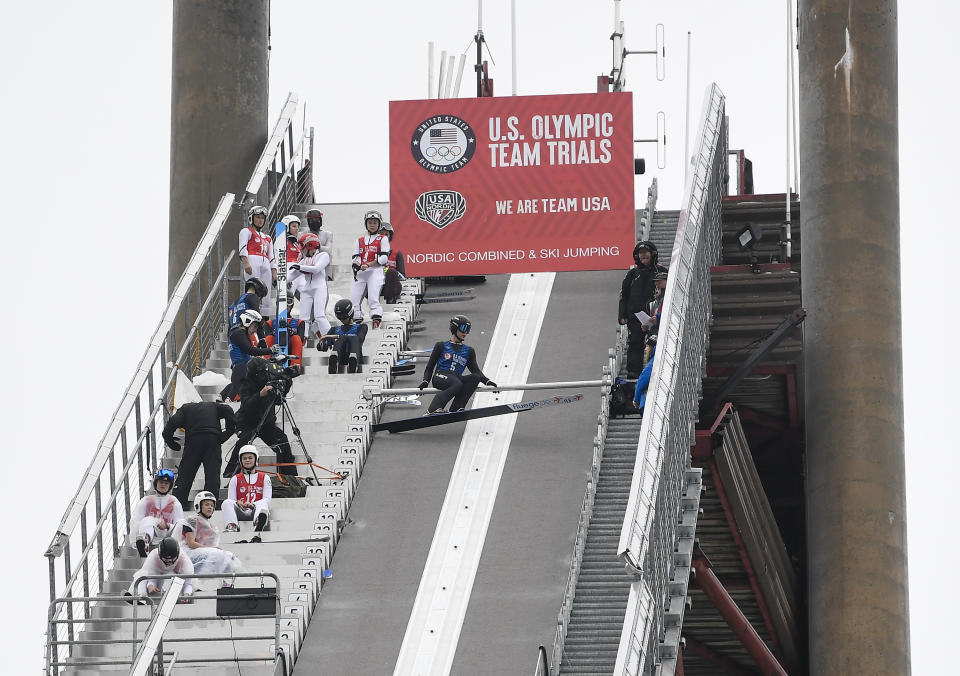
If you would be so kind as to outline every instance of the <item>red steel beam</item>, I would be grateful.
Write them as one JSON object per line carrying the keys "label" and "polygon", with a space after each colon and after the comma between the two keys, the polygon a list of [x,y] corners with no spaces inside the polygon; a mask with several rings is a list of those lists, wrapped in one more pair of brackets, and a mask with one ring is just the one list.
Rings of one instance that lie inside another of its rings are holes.
{"label": "red steel beam", "polygon": [[693,567],[696,572],[696,582],[752,657],[764,676],[788,676],[774,655],[724,588],[704,558],[698,557],[693,560]]}
{"label": "red steel beam", "polygon": [[675,676],[684,676],[683,655],[683,651],[682,646],[678,647],[677,662],[675,672]]}
{"label": "red steel beam", "polygon": [[[732,537],[734,541],[755,597],[766,627],[770,635],[774,650],[780,652],[779,642],[767,604],[748,554],[742,537],[735,521],[731,507],[714,459],[710,459],[708,463],[715,489],[726,519]],[[715,575],[711,571],[711,575],[716,579]]]}
{"label": "red steel beam", "polygon": [[731,676],[751,676],[750,672],[730,658],[715,651],[711,648],[690,636],[684,635],[683,638],[685,649],[722,670],[722,673]]}

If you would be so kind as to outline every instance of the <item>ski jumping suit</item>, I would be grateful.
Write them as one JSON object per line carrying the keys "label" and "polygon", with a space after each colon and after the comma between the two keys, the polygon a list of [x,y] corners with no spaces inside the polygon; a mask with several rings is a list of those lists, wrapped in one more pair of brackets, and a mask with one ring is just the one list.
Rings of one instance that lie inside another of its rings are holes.
{"label": "ski jumping suit", "polygon": [[356,273],[356,281],[351,285],[350,299],[354,306],[354,317],[358,322],[362,320],[362,313],[361,304],[365,291],[367,296],[372,317],[382,317],[382,307],[379,300],[381,289],[384,283],[384,273],[383,266],[387,263],[390,250],[390,242],[386,236],[378,234],[368,235],[359,237],[354,246],[353,261],[355,265],[368,265],[367,269]]}
{"label": "ski jumping suit", "polygon": [[304,257],[299,262],[300,270],[292,270],[288,278],[296,280],[303,279],[303,285],[300,291],[300,318],[308,322],[312,312],[316,318],[310,329],[322,335],[327,333],[330,329],[330,324],[326,317],[325,312],[327,297],[326,270],[330,263],[330,256],[325,252],[320,252],[310,257]]}
{"label": "ski jumping suit", "polygon": [[266,300],[270,295],[270,291],[272,284],[272,268],[273,250],[271,237],[252,227],[245,227],[240,232],[239,237],[238,256],[246,258],[253,271],[248,275],[244,269],[243,274],[243,281],[255,276],[265,284],[268,291],[267,297],[263,299],[263,307],[272,307]]}
{"label": "ski jumping suit", "polygon": [[645,406],[646,394],[651,377],[655,354],[655,348],[651,353],[649,361],[640,374],[637,381],[634,394],[634,401],[638,410],[642,412]]}
{"label": "ski jumping suit", "polygon": [[346,364],[352,352],[357,356],[358,373],[362,363],[362,346],[369,327],[364,324],[353,323],[349,326],[339,325],[331,329],[329,334],[338,336],[331,346],[338,358],[339,364]]}
{"label": "ski jumping suit", "polygon": [[[180,543],[181,551],[187,555],[193,565],[195,574],[228,574],[236,572],[240,567],[240,561],[232,552],[218,548],[219,540],[219,532],[202,513],[186,517],[177,523],[171,535]],[[190,532],[194,534],[195,543],[200,546],[191,549],[185,535]]]}
{"label": "ski jumping suit", "polygon": [[[229,405],[210,402],[196,402],[182,405],[169,419],[162,431],[162,436],[167,446],[175,450],[180,450],[180,445],[173,436],[178,428],[183,428],[185,432],[183,453],[179,466],[172,494],[184,505],[188,504],[189,493],[200,464],[204,467],[204,489],[216,495],[220,486],[221,458],[221,446],[233,433],[236,425],[234,412]],[[224,429],[221,429],[220,419],[224,419]]]}
{"label": "ski jumping suit", "polygon": [[228,330],[233,328],[239,325],[239,319],[241,314],[248,309],[261,312],[261,301],[258,295],[252,292],[244,294],[233,304],[228,308]]}
{"label": "ski jumping suit", "polygon": [[[228,487],[228,498],[224,500],[221,507],[225,524],[237,524],[239,520],[251,520],[256,522],[261,513],[267,514],[269,519],[269,509],[272,496],[272,484],[270,478],[263,472],[256,471],[251,473],[242,472],[231,478]],[[237,506],[238,501],[254,503],[254,508],[241,509]]]}
{"label": "ski jumping suit", "polygon": [[[479,384],[490,382],[477,365],[475,349],[467,345],[448,340],[436,343],[424,371],[423,381],[432,381],[433,386],[444,391],[436,394],[428,407],[428,414],[443,408],[452,398],[451,411],[463,409],[469,399],[474,393]],[[463,375],[465,368],[470,370],[470,375]]]}
{"label": "ski jumping suit", "polygon": [[[178,575],[184,578],[184,584],[181,592],[185,595],[192,595],[194,590],[194,581],[191,576],[195,573],[193,564],[189,557],[181,550],[178,560],[172,565],[168,566],[159,558],[159,550],[155,549],[148,554],[141,567],[134,575],[128,593],[132,595],[147,596],[147,584],[152,581],[148,579],[141,580],[137,585],[137,579],[144,576],[155,575]],[[160,580],[153,580],[153,585],[165,591],[170,585],[172,578]]]}
{"label": "ski jumping suit", "polygon": [[[179,500],[170,493],[165,495],[152,494],[146,495],[138,501],[131,515],[130,530],[135,537],[144,535],[151,543],[157,543],[169,534],[170,530],[176,522],[183,518],[183,511]],[[161,522],[166,522],[166,528],[162,529],[157,526]]]}
{"label": "ski jumping suit", "polygon": [[[302,358],[303,348],[306,338],[305,332],[307,323],[297,318],[288,318],[288,348],[289,364],[298,366],[302,369]],[[275,333],[272,320],[265,321],[267,334],[264,340],[268,347],[272,347],[275,343]]]}
{"label": "ski jumping suit", "polygon": [[224,400],[233,400],[239,392],[240,386],[246,376],[247,364],[251,358],[266,356],[272,353],[269,347],[254,346],[247,328],[239,325],[230,330],[228,335],[230,346],[229,350],[232,368],[231,382],[219,393]]}

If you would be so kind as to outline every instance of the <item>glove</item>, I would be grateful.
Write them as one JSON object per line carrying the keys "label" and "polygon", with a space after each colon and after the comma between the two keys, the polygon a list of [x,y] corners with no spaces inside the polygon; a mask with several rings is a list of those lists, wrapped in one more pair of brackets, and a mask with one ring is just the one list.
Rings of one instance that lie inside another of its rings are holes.
{"label": "glove", "polygon": [[175,451],[180,451],[182,447],[181,447],[180,443],[174,441],[172,442],[167,444],[169,448],[170,448]]}
{"label": "glove", "polygon": [[280,352],[280,346],[275,344],[269,347],[270,351],[274,356]]}
{"label": "glove", "polygon": [[293,264],[289,266],[289,269],[299,271],[300,269],[300,265],[298,264]]}
{"label": "glove", "polygon": [[496,383],[495,382],[491,380],[487,380],[486,385],[493,388],[497,388],[498,387]]}
{"label": "glove", "polygon": [[427,380],[423,380],[420,384],[418,389],[422,391],[423,390],[430,384]]}
{"label": "glove", "polygon": [[272,281],[272,287],[275,288],[277,287],[277,281],[278,280],[274,279]]}

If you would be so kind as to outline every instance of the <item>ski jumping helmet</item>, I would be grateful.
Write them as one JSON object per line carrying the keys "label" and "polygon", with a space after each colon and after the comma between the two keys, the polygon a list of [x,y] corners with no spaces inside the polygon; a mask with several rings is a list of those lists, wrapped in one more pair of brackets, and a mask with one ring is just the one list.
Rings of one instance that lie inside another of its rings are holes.
{"label": "ski jumping helmet", "polygon": [[177,540],[171,537],[166,537],[160,543],[158,551],[159,558],[167,565],[173,565],[179,557],[180,553],[180,549]]}
{"label": "ski jumping helmet", "polygon": [[393,226],[388,222],[381,222],[380,232],[387,236],[391,241],[395,233]]}
{"label": "ski jumping helmet", "polygon": [[378,229],[383,221],[382,215],[379,211],[373,210],[369,210],[364,215],[364,225],[366,226],[367,221],[372,219],[377,221]]}
{"label": "ski jumping helmet", "polygon": [[320,246],[320,241],[317,235],[311,232],[306,232],[298,238],[298,243],[303,250],[305,251],[309,249],[318,249]]}
{"label": "ski jumping helmet", "polygon": [[337,319],[345,323],[348,319],[353,317],[354,311],[353,303],[348,299],[341,299],[334,305],[334,313]]}
{"label": "ski jumping helmet", "polygon": [[252,286],[255,294],[262,299],[267,296],[267,288],[263,282],[257,277],[250,277],[245,284],[245,288]]}
{"label": "ski jumping helmet", "polygon": [[216,496],[212,493],[208,491],[201,491],[196,494],[193,501],[194,511],[200,514],[202,503],[207,500],[213,501],[216,507]]}
{"label": "ski jumping helmet", "polygon": [[322,226],[323,213],[316,209],[312,209],[306,212],[307,223],[311,230],[319,230]]}
{"label": "ski jumping helmet", "polygon": [[247,454],[252,454],[255,459],[255,466],[259,461],[259,453],[256,447],[252,444],[248,444],[240,448],[239,459],[242,460],[243,456]]}
{"label": "ski jumping helmet", "polygon": [[251,208],[248,214],[249,224],[254,226],[254,219],[253,221],[255,215],[260,215],[264,216],[264,222],[266,222],[267,212],[267,208],[258,205]]}
{"label": "ski jumping helmet", "polygon": [[170,487],[164,495],[168,494],[172,490],[175,480],[175,471],[167,468],[161,468],[155,473],[153,483],[154,488],[156,491],[158,482],[162,480],[169,482]]}
{"label": "ski jumping helmet", "polygon": [[248,328],[255,322],[259,323],[263,321],[262,315],[256,311],[251,309],[247,309],[242,312],[239,318],[239,322],[244,328]]}
{"label": "ski jumping helmet", "polygon": [[459,331],[465,333],[469,333],[471,329],[471,321],[465,315],[454,315],[450,321],[450,332],[455,335]]}

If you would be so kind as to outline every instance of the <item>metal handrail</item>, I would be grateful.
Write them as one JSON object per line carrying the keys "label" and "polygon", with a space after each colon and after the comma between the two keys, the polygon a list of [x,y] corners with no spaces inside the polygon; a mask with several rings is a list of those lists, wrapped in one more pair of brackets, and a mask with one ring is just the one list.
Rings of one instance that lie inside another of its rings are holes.
{"label": "metal handrail", "polygon": [[641,224],[642,228],[637,241],[647,240],[649,239],[653,221],[655,215],[658,192],[658,183],[657,178],[653,178],[651,185],[648,189],[647,200]]}
{"label": "metal handrail", "polygon": [[617,553],[635,579],[627,609],[614,674],[650,674],[655,671],[671,572],[685,473],[690,466],[690,453],[705,368],[711,316],[710,267],[719,262],[721,251],[721,204],[726,172],[726,133],[723,93],[713,84],[707,96],[695,166],[689,174],[672,257],[656,354],[646,401],[631,489]]}
{"label": "metal handrail", "polygon": [[266,176],[268,168],[275,163],[278,151],[283,147],[284,138],[292,133],[292,124],[298,103],[298,96],[290,91],[269,139],[256,164],[246,187],[242,201],[244,205],[249,206],[257,194]]}

